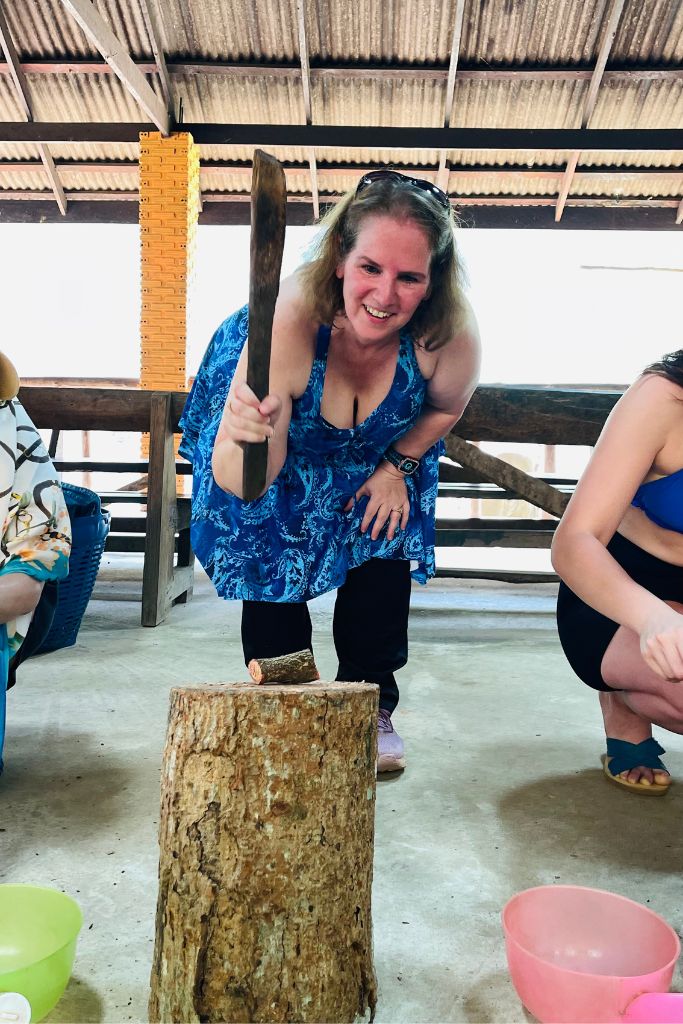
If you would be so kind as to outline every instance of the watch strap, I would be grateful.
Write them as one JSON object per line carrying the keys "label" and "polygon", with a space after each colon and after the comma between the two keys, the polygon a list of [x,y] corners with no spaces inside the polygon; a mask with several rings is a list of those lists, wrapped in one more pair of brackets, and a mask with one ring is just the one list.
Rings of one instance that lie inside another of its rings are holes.
{"label": "watch strap", "polygon": [[420,464],[420,460],[413,457],[404,455],[391,446],[389,446],[384,453],[383,458],[396,468],[404,475],[411,475],[416,471]]}

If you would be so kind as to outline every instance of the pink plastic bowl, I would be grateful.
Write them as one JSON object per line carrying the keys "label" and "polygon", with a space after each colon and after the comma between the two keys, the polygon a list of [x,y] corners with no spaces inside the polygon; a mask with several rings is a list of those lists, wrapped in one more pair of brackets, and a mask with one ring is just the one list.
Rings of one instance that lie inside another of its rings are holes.
{"label": "pink plastic bowl", "polygon": [[[681,946],[677,934],[660,916],[634,901],[605,891],[575,886],[544,886],[520,892],[506,904],[502,916],[509,970],[515,988],[524,1006],[543,1024],[619,1024],[626,1020],[647,1020],[646,1001],[632,1002],[644,993],[667,993]],[[651,1019],[683,1021],[683,996],[658,997],[669,1002],[670,1019],[661,1016]]]}

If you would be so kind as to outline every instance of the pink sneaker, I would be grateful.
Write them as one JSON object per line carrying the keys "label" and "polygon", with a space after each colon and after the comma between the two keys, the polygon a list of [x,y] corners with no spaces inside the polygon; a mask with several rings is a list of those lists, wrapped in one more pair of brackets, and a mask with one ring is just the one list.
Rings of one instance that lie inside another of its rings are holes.
{"label": "pink sneaker", "polygon": [[384,709],[380,708],[378,718],[378,745],[377,774],[403,770],[405,766],[404,744],[401,738],[394,730],[389,712]]}

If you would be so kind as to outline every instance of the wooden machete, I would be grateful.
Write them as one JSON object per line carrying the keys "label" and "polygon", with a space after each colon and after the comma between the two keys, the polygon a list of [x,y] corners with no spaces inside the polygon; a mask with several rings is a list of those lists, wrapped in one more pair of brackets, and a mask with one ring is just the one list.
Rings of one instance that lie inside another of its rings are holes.
{"label": "wooden machete", "polygon": [[[278,160],[261,150],[255,150],[253,161],[251,204],[250,277],[247,383],[261,401],[268,393],[270,357],[274,310],[278,293],[285,234],[286,210],[286,185],[284,171]],[[243,500],[250,501],[258,497],[265,487],[268,453],[268,442],[245,444],[243,458]]]}

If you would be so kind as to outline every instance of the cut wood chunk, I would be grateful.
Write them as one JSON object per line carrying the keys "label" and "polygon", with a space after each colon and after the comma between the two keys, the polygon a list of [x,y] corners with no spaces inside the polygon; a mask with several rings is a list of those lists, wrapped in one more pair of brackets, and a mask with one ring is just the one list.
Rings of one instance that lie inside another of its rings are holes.
{"label": "cut wood chunk", "polygon": [[272,658],[252,659],[248,665],[248,670],[253,680],[259,684],[287,684],[306,683],[319,680],[320,676],[314,660],[312,652],[308,649]]}

